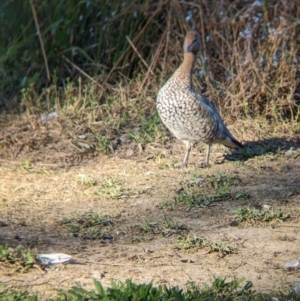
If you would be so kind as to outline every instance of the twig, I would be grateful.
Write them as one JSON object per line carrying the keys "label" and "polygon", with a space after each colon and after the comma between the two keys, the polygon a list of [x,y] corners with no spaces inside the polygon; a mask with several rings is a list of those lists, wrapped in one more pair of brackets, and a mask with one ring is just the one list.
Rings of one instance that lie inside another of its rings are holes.
{"label": "twig", "polygon": [[66,57],[63,55],[62,57],[70,64],[71,64],[73,68],[74,68],[84,75],[86,77],[93,82],[98,86],[104,91],[105,90],[103,86],[101,85],[94,79],[80,68],[72,62]]}
{"label": "twig", "polygon": [[141,84],[139,90],[139,92],[140,94],[144,87],[144,85],[148,79],[150,70],[153,75],[153,68],[157,62],[157,61],[159,57],[160,52],[161,54],[161,49],[162,49],[164,45],[163,46],[163,42],[165,39],[165,35],[167,35],[167,31],[165,31],[162,36],[156,51],[153,57],[152,56],[152,61],[150,66]]}
{"label": "twig", "polygon": [[[159,9],[155,11],[147,21],[145,25],[144,26],[135,37],[133,40],[133,44],[134,43],[139,40],[139,39],[144,33],[144,32],[148,26],[156,16],[160,10]],[[104,81],[104,83],[106,83],[110,77],[113,72],[115,71],[118,65],[123,59],[127,53],[127,52],[130,48],[130,46],[128,46],[123,53],[119,58],[106,77],[106,78]]]}
{"label": "twig", "polygon": [[128,36],[126,36],[126,38],[130,45],[134,50],[138,56],[141,60],[142,62],[148,70],[149,71],[153,74],[151,75],[154,75],[152,70],[150,70],[148,65],[141,55],[140,54],[137,49]]}
{"label": "twig", "polygon": [[50,83],[51,78],[49,68],[46,54],[42,38],[39,25],[35,8],[33,2],[33,0],[30,0],[30,3],[34,19],[38,35],[42,51],[45,63],[47,75],[48,80]]}
{"label": "twig", "polygon": [[27,126],[24,126],[12,132],[6,134],[2,136],[0,136],[0,141],[6,138],[7,137],[11,136],[21,131],[28,129],[29,125],[25,125]]}

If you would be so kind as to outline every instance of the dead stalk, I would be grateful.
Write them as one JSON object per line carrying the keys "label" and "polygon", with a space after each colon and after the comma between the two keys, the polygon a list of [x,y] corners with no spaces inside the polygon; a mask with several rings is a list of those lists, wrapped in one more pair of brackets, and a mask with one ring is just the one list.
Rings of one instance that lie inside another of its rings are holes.
{"label": "dead stalk", "polygon": [[46,70],[47,74],[48,82],[52,81],[51,80],[51,77],[49,69],[47,57],[46,52],[44,46],[42,37],[38,20],[35,8],[33,1],[34,0],[30,0],[30,3],[34,19],[37,31],[37,32],[39,39],[42,51],[45,63]]}

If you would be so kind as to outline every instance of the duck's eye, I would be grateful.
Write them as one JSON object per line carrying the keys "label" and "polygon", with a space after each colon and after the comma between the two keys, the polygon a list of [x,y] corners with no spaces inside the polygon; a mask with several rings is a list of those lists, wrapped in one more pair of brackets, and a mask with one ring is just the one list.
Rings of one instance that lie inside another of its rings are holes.
{"label": "duck's eye", "polygon": [[193,44],[195,44],[198,40],[196,37],[193,41]]}

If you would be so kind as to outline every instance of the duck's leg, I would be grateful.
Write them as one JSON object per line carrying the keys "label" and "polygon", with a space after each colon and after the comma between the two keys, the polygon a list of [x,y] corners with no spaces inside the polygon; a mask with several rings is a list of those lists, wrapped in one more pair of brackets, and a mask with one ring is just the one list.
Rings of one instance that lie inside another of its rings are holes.
{"label": "duck's leg", "polygon": [[182,165],[182,167],[187,167],[188,165],[188,161],[191,148],[191,143],[188,141],[184,140],[183,143],[184,143],[186,147],[186,151]]}
{"label": "duck's leg", "polygon": [[201,163],[200,163],[199,167],[202,168],[207,167],[209,166],[209,162],[210,154],[211,144],[207,144],[206,156],[205,160]]}
{"label": "duck's leg", "polygon": [[188,162],[190,151],[192,146],[190,142],[185,140],[182,140],[182,141],[186,147],[186,151],[183,162],[180,165],[180,163],[175,165],[176,168],[184,168],[188,166]]}

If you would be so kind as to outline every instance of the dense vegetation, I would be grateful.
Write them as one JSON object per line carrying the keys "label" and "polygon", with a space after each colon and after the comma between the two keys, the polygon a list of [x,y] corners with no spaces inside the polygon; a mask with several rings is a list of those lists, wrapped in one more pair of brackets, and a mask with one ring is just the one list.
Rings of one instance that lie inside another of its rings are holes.
{"label": "dense vegetation", "polygon": [[[0,4],[1,15],[0,20],[1,35],[0,46],[0,107],[2,112],[17,112],[27,109],[35,111],[48,110],[61,106],[70,105],[70,92],[73,99],[72,104],[77,108],[87,104],[84,98],[88,93],[94,100],[89,105],[94,106],[106,103],[109,97],[116,98],[121,94],[138,102],[146,102],[147,97],[153,100],[159,87],[178,65],[182,56],[182,41],[184,33],[190,28],[196,28],[202,35],[202,49],[197,70],[196,87],[216,101],[222,110],[222,114],[235,119],[242,116],[251,117],[263,115],[272,120],[283,118],[299,119],[300,91],[299,77],[300,43],[300,0],[287,1],[271,0],[256,1],[238,0],[214,1],[198,0],[194,1],[146,0],[76,1],[72,0],[34,1],[23,0],[15,1],[3,0]],[[140,104],[140,110],[147,116],[150,107]],[[74,86],[70,91],[66,91],[71,82]]]}

